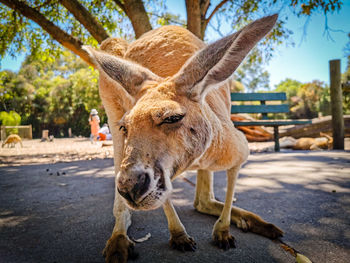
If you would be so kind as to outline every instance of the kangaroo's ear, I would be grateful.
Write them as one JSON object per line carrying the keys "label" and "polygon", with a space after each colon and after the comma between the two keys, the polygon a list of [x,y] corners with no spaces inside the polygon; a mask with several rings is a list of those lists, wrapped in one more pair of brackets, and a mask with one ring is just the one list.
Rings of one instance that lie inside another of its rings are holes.
{"label": "kangaroo's ear", "polygon": [[100,72],[101,74],[105,74],[113,80],[119,83],[131,96],[135,96],[146,81],[159,81],[161,78],[149,70],[137,64],[101,51],[98,51],[88,46],[83,46],[83,50],[87,51],[93,63]]}
{"label": "kangaroo's ear", "polygon": [[191,99],[195,101],[200,101],[212,87],[218,86],[222,82],[228,79],[234,72],[248,53],[256,44],[260,40],[272,29],[277,19],[278,15],[274,15],[265,17],[255,21],[233,34],[219,40],[211,44],[199,51],[192,57],[191,57],[174,77],[174,80],[178,90],[182,93],[186,94]]}

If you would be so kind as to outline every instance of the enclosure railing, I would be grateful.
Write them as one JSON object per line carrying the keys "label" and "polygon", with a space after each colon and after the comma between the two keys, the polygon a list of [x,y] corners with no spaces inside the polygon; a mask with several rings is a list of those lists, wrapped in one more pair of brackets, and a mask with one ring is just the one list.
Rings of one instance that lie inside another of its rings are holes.
{"label": "enclosure railing", "polygon": [[22,139],[32,139],[32,125],[21,125],[17,126],[1,126],[0,136],[1,136],[0,140],[4,141],[9,135],[14,133],[19,135]]}

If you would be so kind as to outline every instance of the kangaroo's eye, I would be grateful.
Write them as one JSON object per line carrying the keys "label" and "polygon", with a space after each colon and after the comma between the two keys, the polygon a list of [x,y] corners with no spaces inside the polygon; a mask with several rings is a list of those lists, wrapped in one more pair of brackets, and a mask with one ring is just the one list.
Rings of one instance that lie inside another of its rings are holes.
{"label": "kangaroo's eye", "polygon": [[166,118],[165,118],[161,124],[167,123],[171,124],[172,123],[176,123],[183,119],[185,115],[184,115],[176,114],[178,115],[173,115]]}
{"label": "kangaroo's eye", "polygon": [[125,134],[123,135],[127,135],[127,130],[125,126],[120,126],[119,130],[120,130]]}

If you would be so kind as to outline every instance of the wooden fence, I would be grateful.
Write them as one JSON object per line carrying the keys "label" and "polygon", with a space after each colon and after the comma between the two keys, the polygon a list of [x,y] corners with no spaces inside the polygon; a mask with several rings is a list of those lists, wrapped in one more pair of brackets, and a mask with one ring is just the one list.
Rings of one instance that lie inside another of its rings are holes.
{"label": "wooden fence", "polygon": [[19,126],[1,126],[1,130],[0,134],[1,136],[1,140],[4,141],[7,137],[9,135],[13,133],[15,133],[19,135],[22,139],[32,139],[32,125],[21,125]]}

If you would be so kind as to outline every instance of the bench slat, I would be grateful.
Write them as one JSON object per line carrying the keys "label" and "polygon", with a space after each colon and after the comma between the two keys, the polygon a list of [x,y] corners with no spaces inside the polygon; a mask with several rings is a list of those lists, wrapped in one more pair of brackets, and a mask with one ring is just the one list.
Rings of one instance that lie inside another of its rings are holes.
{"label": "bench slat", "polygon": [[289,105],[287,104],[280,104],[278,105],[232,105],[231,108],[231,113],[278,113],[285,113],[289,112]]}
{"label": "bench slat", "polygon": [[282,92],[280,93],[231,93],[231,101],[265,101],[282,100],[286,100],[286,93]]}
{"label": "bench slat", "polygon": [[259,121],[238,121],[233,122],[235,126],[277,126],[292,125],[296,125],[309,124],[313,122],[310,120],[265,120],[261,120]]}

